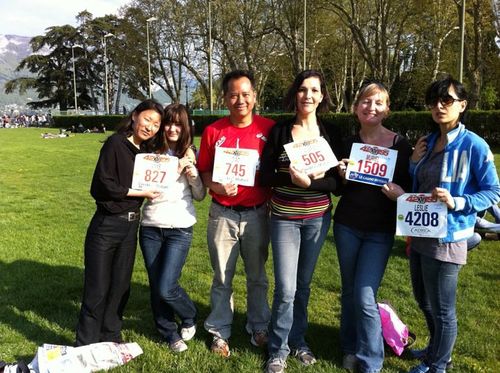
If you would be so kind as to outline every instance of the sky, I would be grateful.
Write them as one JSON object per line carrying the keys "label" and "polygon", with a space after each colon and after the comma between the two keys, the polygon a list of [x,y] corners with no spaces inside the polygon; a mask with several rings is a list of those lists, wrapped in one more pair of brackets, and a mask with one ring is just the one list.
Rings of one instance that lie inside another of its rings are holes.
{"label": "sky", "polygon": [[109,14],[117,14],[120,7],[128,4],[131,0],[86,0],[82,1],[78,0],[0,0],[0,12],[1,16],[0,25],[0,35],[36,36],[44,34],[47,27],[54,26],[59,26],[67,24],[76,26],[76,16],[80,11],[85,10],[89,11],[94,17],[99,17]]}

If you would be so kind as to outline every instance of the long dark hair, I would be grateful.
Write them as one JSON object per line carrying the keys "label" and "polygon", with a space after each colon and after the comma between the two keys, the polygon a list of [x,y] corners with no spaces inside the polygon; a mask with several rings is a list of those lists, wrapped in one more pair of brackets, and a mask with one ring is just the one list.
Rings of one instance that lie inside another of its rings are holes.
{"label": "long dark hair", "polygon": [[190,118],[187,110],[184,105],[178,103],[174,103],[165,107],[163,121],[162,120],[163,140],[158,152],[163,153],[169,150],[168,142],[166,138],[166,132],[164,128],[168,123],[177,123],[181,125],[181,130],[179,138],[176,145],[175,155],[180,158],[184,156],[187,150],[192,145],[192,141]]}
{"label": "long dark hair", "polygon": [[[146,99],[137,105],[129,114],[126,118],[122,120],[121,124],[116,133],[121,133],[128,137],[132,136],[134,131],[133,126],[133,118],[134,114],[137,115],[144,111],[149,110],[153,110],[157,112],[163,120],[164,114],[164,109],[160,103],[153,99]],[[160,146],[162,139],[164,138],[163,133],[163,126],[161,126],[155,136],[141,144],[141,148],[143,148],[148,151],[151,151],[156,148]]]}
{"label": "long dark hair", "polygon": [[316,70],[304,70],[297,75],[294,80],[292,84],[289,88],[283,102],[284,109],[288,112],[296,112],[297,108],[296,101],[296,95],[300,88],[304,80],[310,78],[314,77],[319,79],[320,83],[321,92],[323,96],[322,102],[318,105],[317,110],[319,113],[328,111],[331,104],[331,100],[327,90],[325,81],[322,74]]}

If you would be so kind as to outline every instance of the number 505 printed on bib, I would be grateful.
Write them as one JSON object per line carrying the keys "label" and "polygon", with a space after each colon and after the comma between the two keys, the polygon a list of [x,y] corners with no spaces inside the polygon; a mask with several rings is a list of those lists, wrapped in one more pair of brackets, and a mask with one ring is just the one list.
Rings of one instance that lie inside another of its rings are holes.
{"label": "number 505 printed on bib", "polygon": [[338,166],[338,161],[335,156],[328,143],[323,137],[317,137],[317,138],[285,144],[284,147],[290,161],[290,164],[308,175],[316,173],[327,172],[330,168]]}

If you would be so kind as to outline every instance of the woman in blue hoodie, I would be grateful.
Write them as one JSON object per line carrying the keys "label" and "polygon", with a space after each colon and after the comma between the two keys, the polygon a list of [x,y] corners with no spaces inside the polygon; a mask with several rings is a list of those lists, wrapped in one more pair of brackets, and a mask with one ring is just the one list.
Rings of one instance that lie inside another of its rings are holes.
{"label": "woman in blue hoodie", "polygon": [[443,238],[429,238],[413,237],[411,243],[410,268],[413,290],[417,302],[425,317],[430,336],[429,344],[423,353],[423,362],[409,371],[410,373],[445,372],[457,336],[456,297],[458,273],[467,260],[467,240],[474,232],[476,213],[486,209],[500,200],[500,185],[492,153],[487,144],[481,137],[466,129],[461,120],[467,106],[467,94],[462,84],[450,77],[432,82],[427,90],[425,101],[439,130],[418,140],[410,162],[410,169],[413,179],[413,192],[430,193],[436,198],[447,205],[447,235]]}

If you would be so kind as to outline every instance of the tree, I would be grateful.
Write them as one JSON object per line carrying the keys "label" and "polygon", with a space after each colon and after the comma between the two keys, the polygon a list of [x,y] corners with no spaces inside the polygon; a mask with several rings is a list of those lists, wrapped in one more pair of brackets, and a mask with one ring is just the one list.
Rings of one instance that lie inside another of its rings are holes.
{"label": "tree", "polygon": [[[49,27],[46,34],[32,38],[30,44],[34,53],[22,60],[16,70],[20,71],[26,69],[35,76],[31,77],[21,77],[7,82],[5,86],[5,92],[10,93],[18,89],[22,94],[29,88],[35,89],[40,100],[27,103],[34,108],[55,107],[59,106],[60,110],[65,111],[73,107],[73,77],[71,55],[71,46],[79,40],[76,28],[69,25]],[[85,87],[78,87],[80,107],[85,108],[92,106],[92,101]]]}

